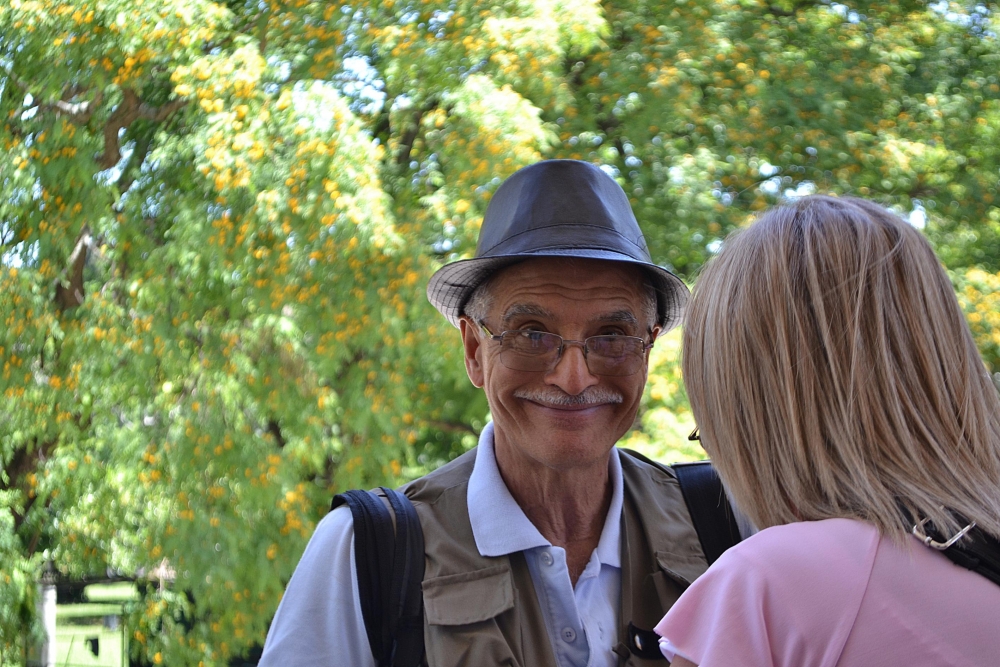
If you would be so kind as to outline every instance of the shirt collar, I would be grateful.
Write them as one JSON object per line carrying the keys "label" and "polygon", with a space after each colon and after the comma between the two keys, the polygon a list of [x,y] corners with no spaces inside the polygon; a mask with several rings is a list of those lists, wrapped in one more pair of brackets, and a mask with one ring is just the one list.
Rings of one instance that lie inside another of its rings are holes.
{"label": "shirt collar", "polygon": [[[495,557],[539,547],[551,546],[527,517],[510,493],[501,476],[494,453],[494,426],[490,421],[481,433],[474,466],[469,482],[467,500],[472,531],[480,554],[485,557]],[[620,568],[620,527],[623,493],[622,470],[617,450],[613,450],[613,455],[609,457],[609,475],[612,485],[612,496],[608,512],[596,552],[600,563]]]}

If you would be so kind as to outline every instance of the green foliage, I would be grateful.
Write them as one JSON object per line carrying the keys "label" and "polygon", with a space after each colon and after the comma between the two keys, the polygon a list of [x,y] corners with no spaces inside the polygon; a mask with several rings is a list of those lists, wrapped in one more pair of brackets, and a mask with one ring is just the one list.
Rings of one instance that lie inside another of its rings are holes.
{"label": "green foliage", "polygon": [[1000,254],[998,187],[1000,108],[1000,47],[990,32],[996,29],[995,5],[891,3],[650,2],[638,0],[605,3],[611,32],[607,48],[571,64],[574,102],[558,119],[565,155],[615,164],[646,228],[653,254],[689,276],[710,254],[709,248],[745,221],[747,215],[777,201],[786,191],[847,193],[871,198],[907,214],[919,205],[931,219],[928,229],[951,267],[996,262]]}
{"label": "green foliage", "polygon": [[637,450],[651,458],[665,462],[694,461],[706,459],[706,455],[699,442],[687,440],[695,425],[681,376],[680,356],[681,352],[681,329],[675,329],[657,340],[651,353],[649,375],[642,409],[638,418],[638,427],[629,432],[621,442],[621,446]]}
{"label": "green foliage", "polygon": [[[627,189],[656,259],[692,279],[717,243],[754,212],[795,190],[853,193],[927,216],[927,231],[953,273],[988,363],[998,369],[994,302],[1000,265],[1000,210],[996,205],[1000,120],[996,5],[690,1],[501,0],[488,7],[470,0],[384,0],[344,5],[303,0],[269,3],[196,0],[13,0],[0,8],[0,364],[0,656],[16,655],[33,622],[36,579],[47,561],[64,577],[112,570],[142,578],[166,576],[171,586],[148,586],[129,621],[133,649],[153,664],[220,664],[260,641],[306,540],[337,490],[409,479],[471,447],[488,416],[485,400],[465,379],[458,337],[422,296],[428,277],[441,262],[470,255],[491,191],[513,170],[543,157],[577,157],[605,164]],[[640,420],[624,442],[666,460],[698,457],[678,367],[677,333],[658,342]]]}
{"label": "green foliage", "polygon": [[[29,636],[33,636],[31,621],[34,612],[36,588],[35,583],[41,560],[40,556],[30,556],[26,558],[21,545],[15,534],[13,513],[5,511],[0,514],[0,562],[5,563],[0,573],[0,659],[19,649],[26,629]],[[4,491],[0,497],[0,507],[12,507],[18,500],[11,491]]]}
{"label": "green foliage", "polygon": [[973,334],[987,367],[997,381],[1000,389],[1000,273],[988,273],[980,269],[972,269],[962,272],[952,272],[952,279]]}

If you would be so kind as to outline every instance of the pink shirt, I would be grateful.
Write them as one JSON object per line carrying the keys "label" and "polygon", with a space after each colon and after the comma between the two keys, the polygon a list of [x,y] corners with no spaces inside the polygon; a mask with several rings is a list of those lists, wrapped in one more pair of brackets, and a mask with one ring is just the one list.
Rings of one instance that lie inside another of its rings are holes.
{"label": "pink shirt", "polygon": [[702,667],[867,667],[992,667],[1000,665],[1000,587],[980,575],[953,564],[948,558],[908,536],[903,547],[881,537],[872,525],[844,518],[771,527],[729,550],[687,590],[656,628],[668,658],[675,652]]}

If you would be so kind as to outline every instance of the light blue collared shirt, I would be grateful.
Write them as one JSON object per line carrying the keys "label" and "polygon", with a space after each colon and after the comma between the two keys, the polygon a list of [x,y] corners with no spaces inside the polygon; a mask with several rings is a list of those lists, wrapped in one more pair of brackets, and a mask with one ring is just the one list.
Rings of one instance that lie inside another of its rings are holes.
{"label": "light blue collared shirt", "polygon": [[480,555],[495,557],[523,551],[531,574],[557,662],[562,667],[592,667],[617,665],[617,657],[610,649],[616,644],[621,593],[620,526],[623,493],[621,466],[616,449],[609,458],[609,476],[612,486],[612,498],[599,543],[573,589],[567,565],[565,549],[554,546],[544,538],[513,498],[502,479],[494,454],[493,426],[490,422],[482,432],[468,489],[469,518]]}
{"label": "light blue collared shirt", "polygon": [[[620,535],[623,486],[619,454],[613,449],[609,458],[609,478],[612,485],[612,498],[600,541],[574,588],[571,583],[564,548],[552,546],[533,525],[511,495],[500,474],[493,450],[493,423],[488,424],[482,432],[468,488],[468,509],[476,545],[481,555],[494,557],[524,551],[558,667],[615,667],[618,658],[611,650],[618,642],[621,588]],[[327,515],[318,525],[290,581],[269,630],[261,661],[261,667],[350,665],[360,667],[375,667],[363,622],[354,558],[353,522],[349,508],[341,507]]]}

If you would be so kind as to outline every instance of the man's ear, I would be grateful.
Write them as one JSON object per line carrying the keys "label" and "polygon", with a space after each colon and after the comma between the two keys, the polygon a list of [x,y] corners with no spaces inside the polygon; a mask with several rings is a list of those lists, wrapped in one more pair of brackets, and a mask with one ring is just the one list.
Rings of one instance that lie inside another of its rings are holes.
{"label": "man's ear", "polygon": [[652,348],[652,344],[657,340],[660,335],[662,331],[661,327],[658,325],[654,325],[651,331],[650,336],[650,347],[647,349],[645,354],[647,363],[648,365],[649,358]]}
{"label": "man's ear", "polygon": [[464,349],[466,370],[472,384],[477,387],[482,388],[485,381],[482,362],[482,355],[484,351],[477,326],[467,317],[462,317],[459,323]]}

